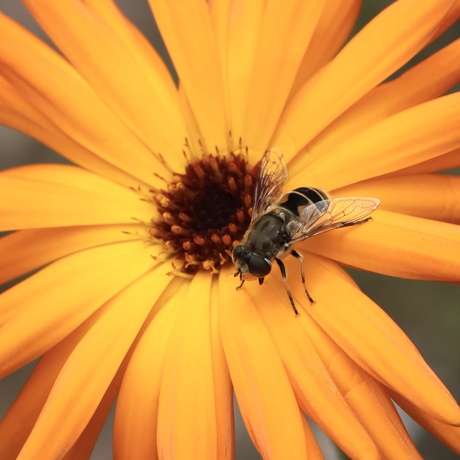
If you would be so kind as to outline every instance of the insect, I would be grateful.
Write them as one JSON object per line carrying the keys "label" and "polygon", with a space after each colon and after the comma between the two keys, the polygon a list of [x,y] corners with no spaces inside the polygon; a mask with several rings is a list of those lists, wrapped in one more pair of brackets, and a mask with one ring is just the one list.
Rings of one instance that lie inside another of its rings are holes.
{"label": "insect", "polygon": [[370,215],[378,206],[380,202],[377,198],[367,197],[350,197],[332,198],[323,190],[310,187],[303,187],[284,193],[287,180],[287,168],[282,155],[272,149],[263,154],[256,181],[251,222],[240,244],[234,247],[232,255],[233,262],[237,269],[235,277],[239,275],[241,282],[237,289],[241,288],[245,281],[258,279],[260,285],[264,282],[264,278],[271,272],[273,260],[278,264],[291,305],[296,315],[298,314],[287,280],[286,270],[282,259],[288,255],[296,257],[300,262],[302,282],[307,296],[312,304],[314,301],[306,288],[303,255],[292,247],[298,242],[334,229],[356,225],[370,220]]}

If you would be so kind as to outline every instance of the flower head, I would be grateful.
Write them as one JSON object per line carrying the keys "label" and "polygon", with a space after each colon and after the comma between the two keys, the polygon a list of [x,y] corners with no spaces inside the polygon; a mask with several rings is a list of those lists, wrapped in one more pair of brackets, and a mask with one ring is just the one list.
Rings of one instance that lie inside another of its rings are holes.
{"label": "flower head", "polygon": [[[40,356],[39,362],[0,425],[0,458],[87,458],[115,398],[114,450],[116,458],[232,458],[234,454],[233,390],[252,440],[263,458],[322,458],[305,416],[314,421],[351,458],[420,457],[395,408],[394,401],[456,453],[460,451],[460,408],[401,329],[357,286],[341,265],[397,276],[459,283],[460,275],[458,177],[435,173],[460,165],[460,94],[442,95],[459,80],[459,39],[393,80],[386,79],[459,18],[460,2],[449,0],[401,0],[390,5],[344,46],[362,2],[303,0],[259,2],[150,0],[151,7],[178,76],[178,86],[156,51],[110,0],[25,0],[27,7],[60,51],[44,44],[5,15],[0,15],[0,121],[42,141],[75,164],[32,164],[0,173],[0,231],[15,231],[0,239],[0,282],[31,275],[0,295],[0,376],[5,376]],[[263,286],[248,282],[238,292],[230,255],[250,223],[258,162],[271,147],[283,153],[289,173],[288,190],[306,186],[319,187],[334,196],[375,196],[382,201],[371,222],[307,239],[295,247],[304,254],[306,281],[315,303],[306,298],[295,258],[285,258],[290,288],[300,314],[293,315],[281,274],[273,269]]]}

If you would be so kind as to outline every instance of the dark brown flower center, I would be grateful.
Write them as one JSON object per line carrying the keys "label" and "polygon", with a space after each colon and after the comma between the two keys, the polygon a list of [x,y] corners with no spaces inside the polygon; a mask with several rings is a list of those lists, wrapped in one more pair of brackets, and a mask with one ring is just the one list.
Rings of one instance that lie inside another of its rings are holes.
{"label": "dark brown flower center", "polygon": [[193,160],[187,165],[185,173],[176,175],[165,191],[161,191],[154,196],[160,216],[152,222],[151,235],[162,241],[168,249],[176,253],[176,259],[183,260],[182,271],[192,274],[202,268],[216,272],[222,265],[231,260],[231,255],[234,245],[241,239],[249,224],[252,205],[256,168],[248,169],[246,156],[233,154],[226,156],[203,155],[199,160]]}

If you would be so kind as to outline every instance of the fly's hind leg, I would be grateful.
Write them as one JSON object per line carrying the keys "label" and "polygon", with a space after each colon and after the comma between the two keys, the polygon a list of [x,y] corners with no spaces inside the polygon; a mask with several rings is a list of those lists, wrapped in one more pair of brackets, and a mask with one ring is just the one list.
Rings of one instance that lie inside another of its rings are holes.
{"label": "fly's hind leg", "polygon": [[286,272],[285,267],[283,263],[280,259],[276,258],[275,259],[280,269],[283,281],[290,301],[292,307],[297,317],[298,313],[299,314],[294,302],[289,286],[287,280]]}
{"label": "fly's hind leg", "polygon": [[315,302],[308,292],[306,285],[304,267],[303,255],[295,250],[292,250],[290,254],[297,258],[300,262],[301,270],[301,276],[303,284],[306,294],[308,298],[311,303],[315,303]]}

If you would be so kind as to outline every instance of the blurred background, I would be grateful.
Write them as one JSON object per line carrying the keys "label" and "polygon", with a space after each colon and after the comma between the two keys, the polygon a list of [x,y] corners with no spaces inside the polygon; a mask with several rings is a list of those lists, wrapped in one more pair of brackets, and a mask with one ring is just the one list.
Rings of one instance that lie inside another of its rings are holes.
{"label": "blurred background", "polygon": [[[364,292],[383,308],[407,334],[415,344],[431,367],[445,384],[458,401],[460,400],[460,287],[439,283],[397,279],[369,273],[350,271]],[[61,157],[33,139],[0,125],[0,169],[31,163],[56,162],[66,162]],[[121,8],[163,54],[168,62],[167,54],[146,2],[142,0],[117,0]],[[445,460],[459,458],[403,413],[404,420],[409,431],[424,459],[429,460]],[[0,418],[4,414],[32,370],[33,364],[0,381]],[[0,0],[0,11],[12,17],[48,42],[47,38],[20,2],[9,0]],[[238,413],[236,415],[237,459],[256,459],[261,458],[253,447]],[[112,458],[111,434],[113,415],[112,411],[91,458],[95,460],[108,460]],[[353,34],[357,31],[381,10],[392,2],[385,0],[364,0],[363,10]],[[458,21],[450,30],[408,64],[413,65],[460,35],[460,25]],[[345,458],[317,427],[313,427],[322,447],[325,458],[331,460]],[[452,90],[457,92],[460,88],[456,87]],[[0,290],[7,289],[4,285]]]}

